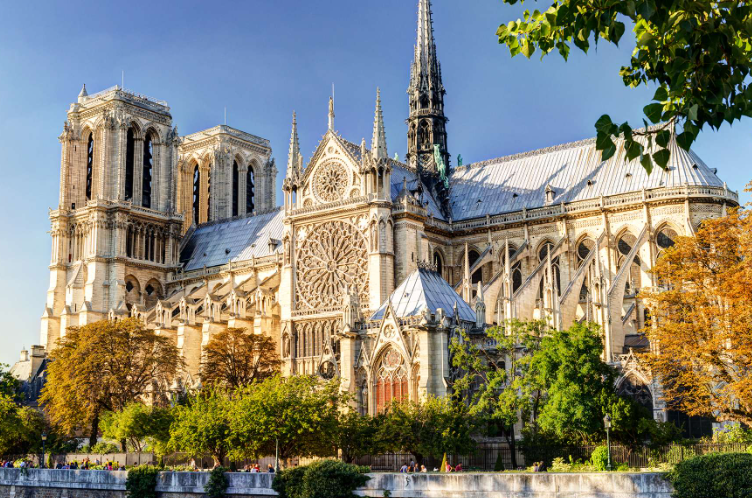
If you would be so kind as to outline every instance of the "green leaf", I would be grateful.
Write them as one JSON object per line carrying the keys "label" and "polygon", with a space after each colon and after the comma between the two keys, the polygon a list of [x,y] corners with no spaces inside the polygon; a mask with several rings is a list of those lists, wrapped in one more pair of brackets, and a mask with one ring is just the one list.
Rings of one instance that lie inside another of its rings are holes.
{"label": "green leaf", "polygon": [[638,7],[637,12],[642,18],[648,20],[655,14],[656,10],[656,6],[654,0],[648,0],[642,2],[640,6]]}
{"label": "green leaf", "polygon": [[535,51],[535,47],[534,43],[531,43],[526,40],[522,40],[520,48],[521,52],[526,58],[530,58]]}
{"label": "green leaf", "polygon": [[685,131],[676,137],[677,144],[684,150],[689,151],[696,137],[690,132]]}
{"label": "green leaf", "polygon": [[656,144],[663,148],[667,147],[671,137],[671,132],[668,130],[662,130],[656,134],[655,140]]}
{"label": "green leaf", "polygon": [[698,112],[699,108],[698,104],[693,104],[695,105],[691,106],[687,112],[687,119],[694,121],[696,121],[698,117]]}
{"label": "green leaf", "polygon": [[611,37],[611,41],[617,45],[622,37],[625,31],[625,27],[624,23],[616,21],[612,27]]}
{"label": "green leaf", "polygon": [[668,100],[668,93],[665,87],[661,86],[656,91],[653,98],[654,101],[661,102]]}
{"label": "green leaf", "polygon": [[648,175],[652,173],[653,168],[653,164],[651,158],[649,154],[644,154],[640,159],[641,164],[648,174]]}
{"label": "green leaf", "polygon": [[659,103],[654,103],[648,105],[644,107],[643,111],[646,116],[651,122],[655,124],[660,122],[663,110],[663,104]]}
{"label": "green leaf", "polygon": [[653,154],[652,157],[656,164],[662,168],[662,169],[666,169],[668,162],[670,158],[670,151],[667,149],[661,149]]}
{"label": "green leaf", "polygon": [[611,158],[615,153],[616,147],[612,139],[610,134],[604,133],[598,133],[596,140],[596,150],[602,151],[602,160],[605,161]]}
{"label": "green leaf", "polygon": [[626,157],[628,161],[631,161],[638,157],[643,153],[643,149],[642,145],[638,142],[633,140],[628,140],[625,145]]}
{"label": "green leaf", "polygon": [[613,123],[609,115],[604,114],[596,121],[595,126],[596,131],[600,134],[602,133],[606,134],[610,134],[610,130],[613,125]]}

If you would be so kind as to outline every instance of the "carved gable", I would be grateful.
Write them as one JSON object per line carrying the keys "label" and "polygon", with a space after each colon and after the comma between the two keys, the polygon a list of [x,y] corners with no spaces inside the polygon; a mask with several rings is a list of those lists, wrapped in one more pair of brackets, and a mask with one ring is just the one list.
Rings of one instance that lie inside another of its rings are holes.
{"label": "carved gable", "polygon": [[358,159],[352,154],[346,143],[330,131],[320,143],[304,174],[302,193],[303,207],[341,202],[361,195],[361,181],[359,173],[360,167]]}

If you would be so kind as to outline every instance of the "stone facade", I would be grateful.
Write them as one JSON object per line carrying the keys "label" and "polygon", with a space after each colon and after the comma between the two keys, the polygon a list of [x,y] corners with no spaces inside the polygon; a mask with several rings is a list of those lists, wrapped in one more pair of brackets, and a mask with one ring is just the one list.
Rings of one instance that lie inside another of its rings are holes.
{"label": "stone facade", "polygon": [[296,116],[293,122],[283,189],[283,207],[276,208],[274,182],[277,172],[268,141],[223,125],[180,138],[166,104],[116,87],[90,97],[84,90],[70,109],[63,133],[60,204],[51,214],[53,244],[50,287],[42,323],[42,346],[50,349],[69,326],[132,315],[175,342],[187,364],[173,389],[191,389],[199,385],[202,350],[214,334],[231,326],[275,337],[286,375],[305,374],[341,379],[343,389],[354,393],[362,413],[375,413],[391,399],[447,394],[452,384],[448,343],[460,327],[482,342],[485,327],[513,318],[546,320],[552,327],[565,327],[575,321],[593,321],[602,327],[606,346],[605,359],[624,371],[617,388],[636,397],[662,419],[665,415],[658,385],[638,365],[630,350],[648,347],[642,330],[648,311],[639,298],[640,290],[657,285],[649,271],[659,254],[680,235],[691,235],[704,219],[721,215],[739,199],[699,157],[672,144],[669,168],[647,175],[637,162],[627,163],[620,154],[603,163],[592,139],[452,168],[448,151],[443,88],[428,0],[420,0],[417,41],[409,88],[407,161],[389,158],[380,97],[377,93],[371,144],[350,142],[336,131],[334,100],[329,101],[329,127],[307,165],[300,151]]}

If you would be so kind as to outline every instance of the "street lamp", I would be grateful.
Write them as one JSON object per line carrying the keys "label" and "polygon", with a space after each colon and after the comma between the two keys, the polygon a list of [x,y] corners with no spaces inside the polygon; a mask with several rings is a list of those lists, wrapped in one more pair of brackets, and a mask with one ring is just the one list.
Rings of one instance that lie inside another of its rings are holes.
{"label": "street lamp", "polygon": [[610,415],[606,414],[603,420],[607,435],[607,447],[608,455],[607,470],[610,471],[612,470],[611,459],[610,432],[611,424],[611,420]]}
{"label": "street lamp", "polygon": [[41,433],[41,437],[43,445],[43,449],[42,460],[40,463],[40,468],[44,468],[45,466],[45,462],[44,462],[46,455],[45,447],[47,438],[47,436],[46,432]]}

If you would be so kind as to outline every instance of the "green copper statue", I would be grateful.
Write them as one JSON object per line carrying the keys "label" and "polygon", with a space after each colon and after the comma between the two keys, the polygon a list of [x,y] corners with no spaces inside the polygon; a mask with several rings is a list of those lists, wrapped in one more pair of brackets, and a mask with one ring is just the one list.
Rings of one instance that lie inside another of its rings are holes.
{"label": "green copper statue", "polygon": [[441,151],[440,144],[434,144],[434,158],[440,177],[446,189],[449,189],[449,180],[447,174],[447,169]]}
{"label": "green copper statue", "polygon": [[463,159],[461,154],[457,156],[458,166],[459,167],[463,166]]}

